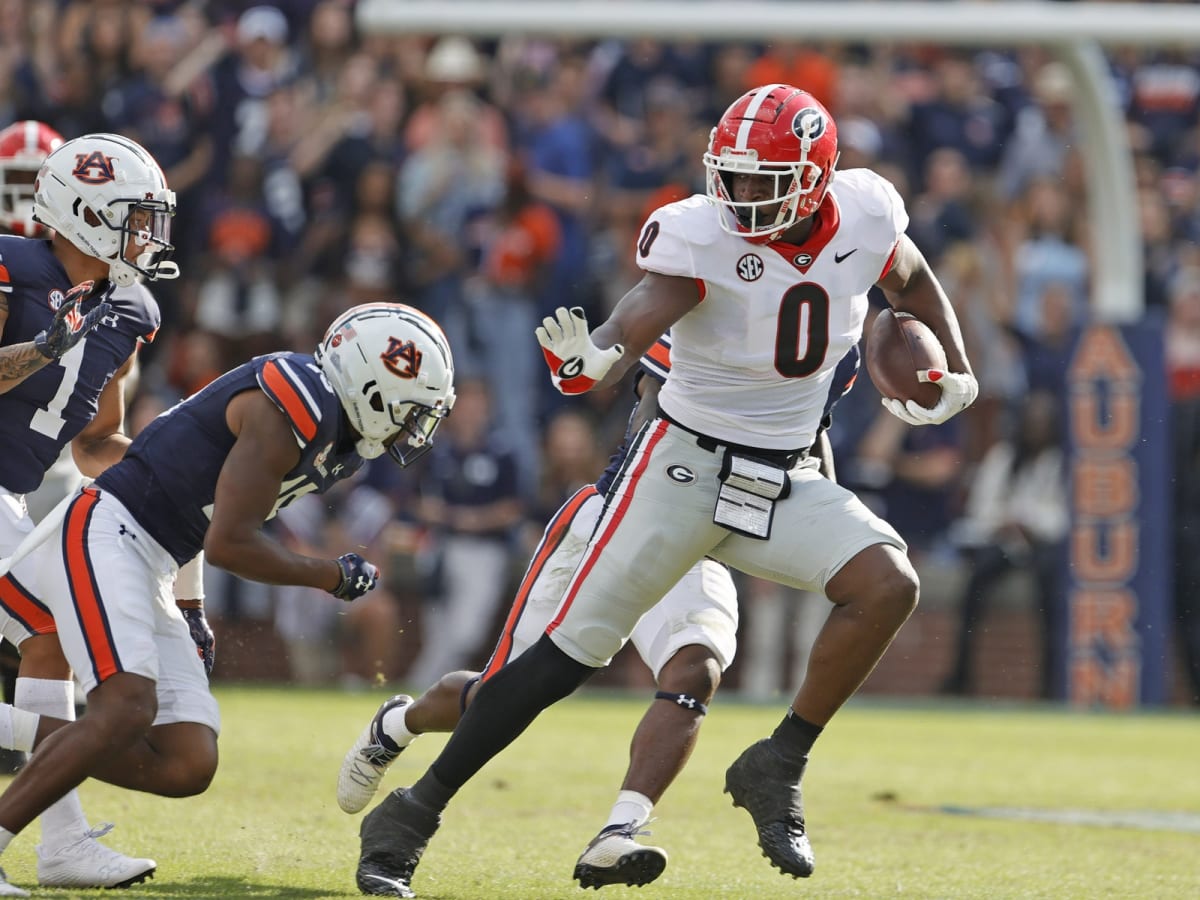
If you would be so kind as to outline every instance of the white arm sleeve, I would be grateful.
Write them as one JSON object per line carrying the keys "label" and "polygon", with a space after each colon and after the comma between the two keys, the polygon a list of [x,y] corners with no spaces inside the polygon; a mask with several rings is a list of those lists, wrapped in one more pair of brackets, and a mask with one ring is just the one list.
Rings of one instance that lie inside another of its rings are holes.
{"label": "white arm sleeve", "polygon": [[181,566],[175,580],[175,599],[180,600],[203,600],[205,596],[203,582],[203,572],[204,554],[201,550],[193,559]]}

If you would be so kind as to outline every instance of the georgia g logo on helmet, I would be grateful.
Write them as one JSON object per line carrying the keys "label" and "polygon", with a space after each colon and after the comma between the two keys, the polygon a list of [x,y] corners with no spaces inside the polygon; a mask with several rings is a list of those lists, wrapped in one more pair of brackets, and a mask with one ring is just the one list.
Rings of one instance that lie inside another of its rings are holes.
{"label": "georgia g logo on helmet", "polygon": [[816,140],[826,131],[826,122],[824,114],[816,108],[809,106],[798,111],[795,115],[792,122],[792,131],[801,139]]}

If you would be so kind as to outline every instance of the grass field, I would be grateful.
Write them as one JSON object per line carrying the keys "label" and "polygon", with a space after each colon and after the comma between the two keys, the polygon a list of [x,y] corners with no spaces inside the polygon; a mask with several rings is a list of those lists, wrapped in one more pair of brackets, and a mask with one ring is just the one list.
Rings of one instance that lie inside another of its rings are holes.
{"label": "grass field", "polygon": [[[1025,807],[1045,811],[1090,810],[1113,814],[1150,811],[1200,816],[1200,720],[1194,714],[1096,715],[1041,708],[853,703],[818,742],[806,779],[805,798],[818,871],[805,882],[783,877],[760,856],[749,816],[721,793],[724,769],[743,747],[774,728],[784,706],[752,706],[717,700],[690,765],[657,810],[651,839],[671,853],[665,875],[645,888],[604,887],[602,898],[954,898],[1200,898],[1200,833],[950,815],[942,807]],[[288,689],[218,688],[224,719],[221,768],[211,789],[198,799],[166,800],[88,783],[82,793],[91,820],[119,823],[106,842],[128,852],[156,857],[160,866],[156,880],[129,890],[129,897],[353,898],[358,820],[337,809],[332,786],[344,751],[385,694],[319,693]],[[589,897],[570,878],[575,858],[605,818],[624,769],[628,741],[645,699],[593,693],[566,701],[548,712],[455,799],[413,882],[419,896],[433,900],[533,900]],[[412,782],[445,741],[428,735],[405,752],[383,783],[388,789]],[[27,887],[35,885],[33,845],[39,841],[37,824],[16,839],[2,860],[12,882]],[[35,896],[68,898],[72,892],[35,889]]]}

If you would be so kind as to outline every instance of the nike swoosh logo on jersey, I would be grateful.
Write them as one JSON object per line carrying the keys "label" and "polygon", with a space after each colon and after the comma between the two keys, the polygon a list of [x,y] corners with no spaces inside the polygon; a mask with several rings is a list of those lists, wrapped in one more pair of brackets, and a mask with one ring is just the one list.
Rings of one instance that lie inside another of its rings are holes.
{"label": "nike swoosh logo on jersey", "polygon": [[842,254],[835,254],[834,259],[835,263],[840,263],[853,254],[857,252],[857,248],[855,248]]}

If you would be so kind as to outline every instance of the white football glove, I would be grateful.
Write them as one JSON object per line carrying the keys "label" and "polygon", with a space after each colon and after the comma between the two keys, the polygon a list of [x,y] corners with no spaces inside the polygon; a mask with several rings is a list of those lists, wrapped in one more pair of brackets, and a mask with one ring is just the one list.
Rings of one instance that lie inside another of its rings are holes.
{"label": "white football glove", "polygon": [[600,381],[622,355],[624,349],[619,344],[603,350],[595,346],[591,339],[585,313],[581,307],[558,307],[553,317],[546,317],[535,332],[550,371],[554,387],[566,396],[585,393]]}
{"label": "white football glove", "polygon": [[979,386],[975,377],[970,374],[950,372],[938,369],[926,369],[917,372],[918,381],[938,384],[941,389],[940,399],[933,408],[926,408],[911,400],[906,402],[898,399],[882,398],[882,404],[891,413],[908,424],[916,426],[941,424],[971,405],[978,396]]}

